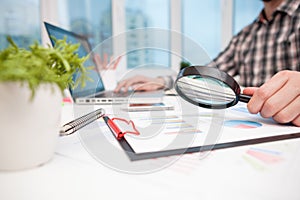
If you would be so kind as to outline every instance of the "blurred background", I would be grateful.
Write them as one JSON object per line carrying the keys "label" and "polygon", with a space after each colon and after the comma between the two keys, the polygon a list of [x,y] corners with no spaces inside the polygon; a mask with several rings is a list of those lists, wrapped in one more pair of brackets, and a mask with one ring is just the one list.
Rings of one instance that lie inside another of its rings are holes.
{"label": "blurred background", "polygon": [[[49,39],[45,31],[43,23],[45,21],[82,35],[88,38],[93,48],[111,37],[133,29],[152,27],[175,31],[189,38],[201,46],[207,53],[210,58],[214,58],[228,43],[231,37],[235,34],[243,27],[255,20],[263,6],[262,2],[257,0],[143,0],[25,0],[21,1],[17,0],[1,0],[0,15],[0,49],[7,47],[6,35],[10,35],[19,46],[26,47],[35,41],[39,41],[45,45],[50,44]],[[130,70],[145,63],[159,63],[160,66],[177,69],[181,60],[173,56],[167,51],[144,49],[145,50],[135,51],[126,55],[126,68]],[[126,40],[126,47],[131,49],[143,43],[147,37],[147,34],[142,35],[128,34]],[[182,55],[189,51],[183,40],[178,39],[174,40],[171,36],[168,42],[170,49],[175,48],[180,48]],[[109,55],[113,55],[114,48],[112,44],[107,46],[106,50]]]}

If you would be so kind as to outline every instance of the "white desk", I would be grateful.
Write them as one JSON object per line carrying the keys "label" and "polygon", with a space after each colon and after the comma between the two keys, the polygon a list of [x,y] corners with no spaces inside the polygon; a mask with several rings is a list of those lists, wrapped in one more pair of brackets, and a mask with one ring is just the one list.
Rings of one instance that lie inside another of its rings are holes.
{"label": "white desk", "polygon": [[[94,160],[81,144],[77,133],[67,137],[60,138],[56,154],[53,159],[43,166],[28,170],[15,172],[0,172],[0,200],[42,200],[71,199],[75,200],[88,199],[157,199],[240,199],[268,199],[277,200],[286,199],[293,200],[300,199],[300,139],[295,139],[249,146],[238,147],[211,152],[205,159],[200,160],[198,153],[183,155],[172,165],[154,173],[137,175],[118,172]],[[281,149],[282,160],[276,162],[264,163],[254,159],[247,153],[250,148],[273,149]],[[64,106],[63,117],[66,121],[70,114],[70,106]]]}

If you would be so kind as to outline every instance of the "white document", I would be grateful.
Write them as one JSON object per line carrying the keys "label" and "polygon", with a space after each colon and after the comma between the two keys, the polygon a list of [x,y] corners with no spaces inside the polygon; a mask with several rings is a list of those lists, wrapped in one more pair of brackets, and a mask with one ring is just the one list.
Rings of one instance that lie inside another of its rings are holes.
{"label": "white document", "polygon": [[282,135],[300,132],[300,128],[292,125],[281,125],[270,119],[263,118],[259,115],[254,115],[249,113],[244,103],[240,103],[235,106],[222,111],[216,112],[215,110],[205,109],[197,116],[181,116],[174,112],[168,112],[168,115],[158,116],[147,116],[147,113],[142,113],[131,118],[140,132],[140,135],[134,135],[126,134],[125,138],[136,153],[141,153],[161,151],[174,149],[194,147],[206,145],[211,145],[253,139],[269,137],[278,135]]}

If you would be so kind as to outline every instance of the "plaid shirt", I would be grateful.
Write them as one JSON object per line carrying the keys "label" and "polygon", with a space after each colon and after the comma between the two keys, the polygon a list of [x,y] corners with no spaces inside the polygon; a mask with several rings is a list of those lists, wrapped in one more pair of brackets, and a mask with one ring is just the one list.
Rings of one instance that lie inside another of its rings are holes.
{"label": "plaid shirt", "polygon": [[220,53],[218,57],[214,59],[214,63],[222,70],[233,76],[239,76],[239,83],[243,86],[259,86],[272,77],[276,73],[282,70],[291,70],[300,71],[300,0],[285,0],[276,10],[273,14],[271,20],[267,21],[263,10],[257,19],[251,24],[246,27],[233,37],[229,45],[224,51]]}

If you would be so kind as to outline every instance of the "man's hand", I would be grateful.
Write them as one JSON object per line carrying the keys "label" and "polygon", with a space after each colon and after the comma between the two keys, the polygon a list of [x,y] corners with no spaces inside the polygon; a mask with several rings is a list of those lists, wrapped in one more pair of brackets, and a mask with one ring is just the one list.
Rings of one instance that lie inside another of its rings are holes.
{"label": "man's hand", "polygon": [[294,71],[290,71],[286,70],[280,72],[275,75],[268,81],[259,88],[249,87],[244,89],[243,93],[247,95],[253,95],[247,106],[250,113],[256,114],[260,113],[262,117],[268,118],[271,117],[276,121],[280,123],[287,123],[292,122],[295,126],[300,126],[300,72]]}
{"label": "man's hand", "polygon": [[152,78],[140,75],[121,81],[120,81],[114,91],[115,92],[119,92],[121,91],[126,92],[131,88],[136,91],[153,91],[158,90],[164,88],[164,82],[163,78]]}

